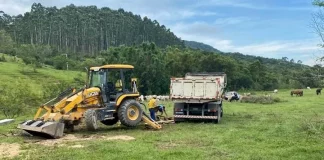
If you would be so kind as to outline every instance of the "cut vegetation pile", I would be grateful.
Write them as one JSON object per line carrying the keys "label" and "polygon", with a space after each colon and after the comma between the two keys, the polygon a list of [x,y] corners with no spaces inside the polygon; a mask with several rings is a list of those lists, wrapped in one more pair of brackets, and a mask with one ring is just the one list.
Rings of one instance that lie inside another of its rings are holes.
{"label": "cut vegetation pile", "polygon": [[281,102],[285,101],[284,100],[279,98],[280,97],[266,96],[258,96],[254,95],[252,96],[246,96],[242,97],[242,100],[241,98],[240,102],[245,103],[251,103],[266,104],[271,104]]}

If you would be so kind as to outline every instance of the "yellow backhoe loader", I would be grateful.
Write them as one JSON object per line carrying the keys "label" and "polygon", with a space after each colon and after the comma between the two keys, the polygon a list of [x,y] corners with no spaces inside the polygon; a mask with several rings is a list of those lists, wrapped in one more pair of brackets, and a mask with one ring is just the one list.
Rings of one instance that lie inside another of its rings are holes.
{"label": "yellow backhoe loader", "polygon": [[98,127],[98,121],[106,125],[114,125],[119,121],[124,125],[130,127],[136,127],[142,120],[148,125],[155,129],[161,129],[161,126],[147,115],[136,100],[139,96],[136,84],[136,78],[132,78],[132,71],[134,67],[130,65],[114,64],[97,67],[91,67],[88,71],[88,77],[85,87],[77,91],[74,89],[69,89],[61,93],[59,96],[40,106],[33,120],[28,120],[18,125],[18,128],[22,129],[33,135],[41,136],[51,138],[58,138],[62,137],[65,130],[73,130],[74,126],[79,124],[83,119],[88,130],[96,130]]}

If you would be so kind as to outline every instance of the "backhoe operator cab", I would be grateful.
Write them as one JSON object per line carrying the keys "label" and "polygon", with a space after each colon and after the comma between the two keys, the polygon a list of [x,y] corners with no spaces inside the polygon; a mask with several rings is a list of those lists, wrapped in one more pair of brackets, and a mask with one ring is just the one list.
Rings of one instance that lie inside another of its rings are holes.
{"label": "backhoe operator cab", "polygon": [[[123,98],[120,96],[127,97],[131,98],[129,97],[137,98],[139,95],[138,91],[137,93],[137,88],[136,83],[132,83],[132,80],[133,72],[134,67],[130,65],[103,65],[105,66],[97,67],[91,67],[89,71],[89,78],[88,87],[86,88],[96,87],[100,89],[102,97],[102,100],[105,107],[115,107],[116,103],[119,98]],[[91,94],[95,94],[97,93],[93,93]]]}

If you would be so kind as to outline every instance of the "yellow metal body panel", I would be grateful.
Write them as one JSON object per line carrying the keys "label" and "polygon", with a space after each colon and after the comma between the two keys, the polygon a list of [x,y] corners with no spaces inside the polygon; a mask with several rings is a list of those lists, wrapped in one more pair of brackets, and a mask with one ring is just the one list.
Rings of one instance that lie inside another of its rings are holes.
{"label": "yellow metal body panel", "polygon": [[130,65],[120,64],[108,64],[110,65],[105,65],[98,67],[91,67],[90,70],[94,70],[105,69],[134,69],[134,66]]}
{"label": "yellow metal body panel", "polygon": [[[94,87],[92,88],[85,89],[85,90],[75,94],[69,98],[65,98],[58,102],[53,106],[41,106],[38,110],[33,120],[37,120],[43,110],[46,110],[46,113],[40,118],[44,120],[45,121],[58,121],[62,119],[67,120],[80,120],[82,117],[84,112],[90,107],[101,107],[100,90],[99,88]],[[75,112],[71,110],[76,109]],[[84,103],[86,105],[81,105]]]}
{"label": "yellow metal body panel", "polygon": [[134,98],[135,99],[140,96],[137,92],[136,94],[126,94],[122,95],[119,97],[118,98],[116,104],[118,107],[120,105],[125,98]]}
{"label": "yellow metal body panel", "polygon": [[[34,118],[34,121],[38,119],[42,111],[44,110],[47,112],[40,118],[46,121],[50,121],[69,120],[73,121],[74,120],[80,120],[83,116],[83,114],[87,109],[92,108],[98,108],[102,107],[101,104],[100,89],[95,87],[86,89],[85,90],[75,94],[69,98],[65,98],[60,101],[53,106],[41,106],[38,110]],[[135,99],[140,96],[137,92],[136,94],[125,94],[118,97],[116,104],[118,108],[124,99],[130,98],[134,98]]]}

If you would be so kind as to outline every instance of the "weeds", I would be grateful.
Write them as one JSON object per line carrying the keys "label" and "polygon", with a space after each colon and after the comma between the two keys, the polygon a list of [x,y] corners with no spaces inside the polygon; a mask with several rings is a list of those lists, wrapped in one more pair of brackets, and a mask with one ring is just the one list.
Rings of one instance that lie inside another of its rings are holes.
{"label": "weeds", "polygon": [[310,119],[303,121],[300,127],[300,129],[308,134],[315,134],[315,135],[319,134],[323,134],[324,132],[324,120],[322,119]]}
{"label": "weeds", "polygon": [[271,104],[276,103],[283,102],[285,101],[279,98],[280,97],[264,96],[245,96],[247,97],[242,97],[242,100],[241,98],[240,102],[245,103],[252,103],[267,104]]}

